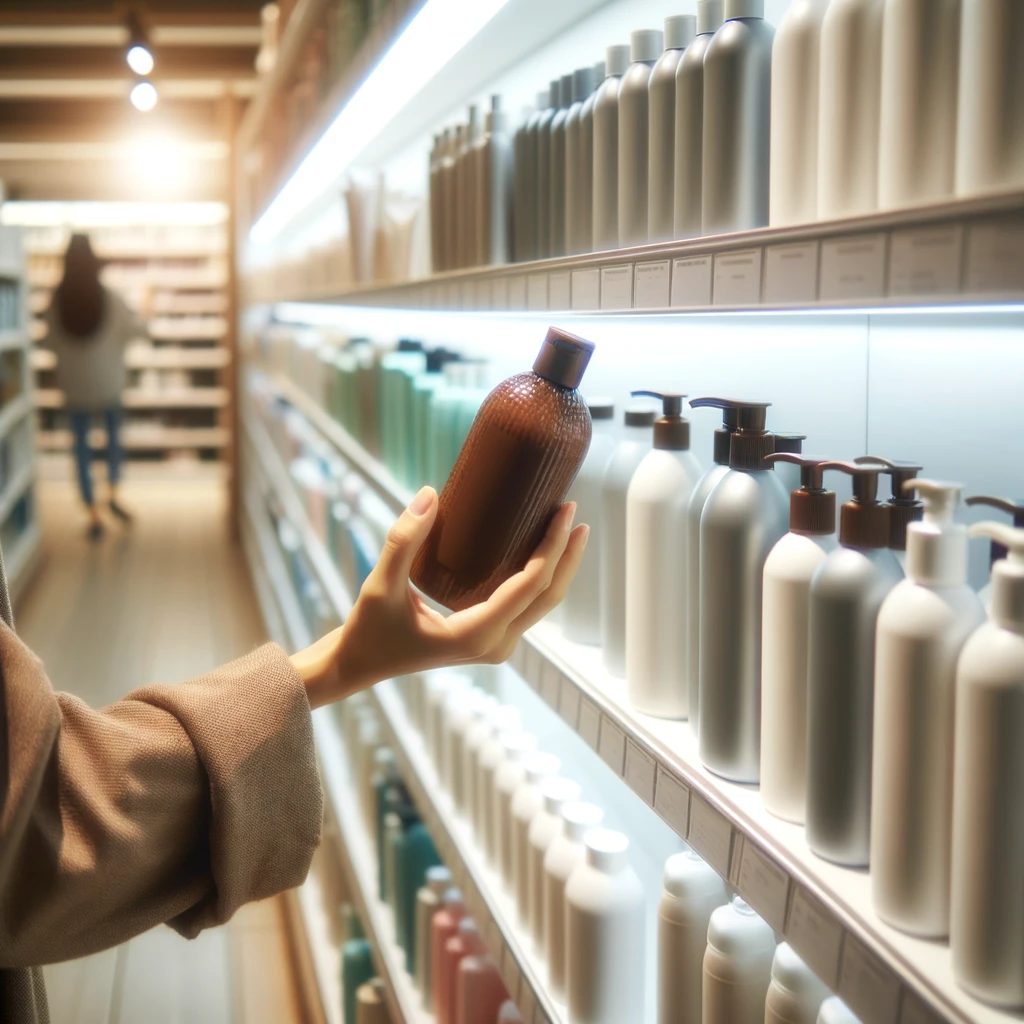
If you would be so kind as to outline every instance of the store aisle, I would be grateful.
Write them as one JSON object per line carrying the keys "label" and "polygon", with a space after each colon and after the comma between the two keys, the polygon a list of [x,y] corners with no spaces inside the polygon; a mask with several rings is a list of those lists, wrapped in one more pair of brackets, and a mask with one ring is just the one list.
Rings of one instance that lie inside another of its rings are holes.
{"label": "store aisle", "polygon": [[[43,480],[38,489],[45,539],[45,563],[15,613],[20,635],[43,659],[54,687],[75,693],[96,707],[109,703],[139,684],[152,681],[175,682],[201,673],[246,652],[265,638],[241,551],[228,540],[224,486],[214,479],[184,479],[144,469],[124,487],[124,503],[137,513],[136,523],[129,532],[112,527],[103,541],[93,546],[84,538],[84,521],[68,480]],[[192,943],[160,927],[120,947],[77,961],[46,968],[53,1024],[157,1024],[174,1021],[252,1024],[299,1021],[304,1017],[295,982],[282,898],[244,908],[226,928],[209,931]]]}

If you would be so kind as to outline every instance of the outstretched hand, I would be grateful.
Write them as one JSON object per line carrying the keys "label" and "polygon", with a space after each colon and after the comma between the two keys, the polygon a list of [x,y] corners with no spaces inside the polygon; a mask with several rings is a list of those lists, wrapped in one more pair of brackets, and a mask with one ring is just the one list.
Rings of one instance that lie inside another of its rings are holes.
{"label": "outstretched hand", "polygon": [[391,677],[442,666],[472,663],[501,663],[509,657],[520,636],[562,601],[581,561],[589,530],[585,524],[572,528],[575,505],[567,502],[554,516],[546,534],[524,569],[503,583],[486,601],[447,616],[436,611],[411,587],[409,578],[414,558],[427,537],[437,515],[438,497],[433,488],[423,487],[390,530],[379,561],[367,579],[345,625],[291,659],[305,679],[312,707],[321,706]]}

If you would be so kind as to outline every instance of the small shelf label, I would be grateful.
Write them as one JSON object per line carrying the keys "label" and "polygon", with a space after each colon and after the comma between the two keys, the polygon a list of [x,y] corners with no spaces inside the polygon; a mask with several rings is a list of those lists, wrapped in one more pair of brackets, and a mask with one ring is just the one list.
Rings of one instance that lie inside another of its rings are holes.
{"label": "small shelf label", "polygon": [[818,243],[814,242],[772,246],[767,249],[765,271],[765,302],[771,304],[782,304],[812,302],[817,299],[818,287]]}
{"label": "small shelf label", "polygon": [[968,231],[964,291],[974,295],[1013,296],[1018,298],[1024,295],[1024,219],[1012,218],[1005,221],[993,221],[972,226]]}
{"label": "small shelf label", "polygon": [[633,308],[642,309],[667,308],[670,303],[670,261],[660,261],[635,264]]}
{"label": "small shelf label", "polygon": [[508,280],[503,277],[496,277],[491,281],[492,297],[492,310],[503,311],[509,309],[508,286]]}
{"label": "small shelf label", "polygon": [[600,271],[595,269],[573,271],[571,275],[571,309],[576,310],[596,311],[600,309]]}
{"label": "small shelf label", "polygon": [[581,696],[577,731],[581,738],[595,751],[599,750],[599,737],[601,716],[598,707],[587,697]]}
{"label": "small shelf label", "polygon": [[837,989],[843,934],[842,926],[827,911],[822,903],[802,886],[796,885],[793,892],[786,935],[788,941],[824,983],[833,990]]}
{"label": "small shelf label", "polygon": [[739,874],[739,888],[745,899],[777,933],[785,930],[786,913],[790,881],[789,876],[749,839],[744,839]]}
{"label": "small shelf label", "polygon": [[712,302],[713,268],[713,257],[709,254],[677,259],[673,261],[670,300],[671,306],[675,308],[700,307],[710,306]]}
{"label": "small shelf label", "polygon": [[656,768],[656,760],[641,749],[637,743],[631,739],[626,740],[624,777],[629,787],[651,807],[654,803]]}
{"label": "small shelf label", "polygon": [[528,276],[527,307],[529,311],[546,311],[548,307],[548,279],[546,274],[532,274]]}
{"label": "small shelf label", "polygon": [[624,771],[625,747],[625,738],[624,734],[617,724],[604,714],[601,718],[601,722],[598,752],[602,759],[621,777]]}
{"label": "small shelf label", "polygon": [[548,275],[548,303],[547,308],[551,310],[566,311],[571,308],[570,295],[570,271],[553,272]]}
{"label": "small shelf label", "polygon": [[843,949],[838,994],[859,1017],[874,1024],[897,1024],[900,998],[900,984],[897,978],[881,960],[864,946],[855,936],[847,934]]}
{"label": "small shelf label", "polygon": [[485,311],[491,310],[492,306],[492,302],[491,283],[489,279],[477,280],[475,286],[475,309]]}
{"label": "small shelf label", "polygon": [[508,307],[509,311],[522,311],[527,308],[526,301],[526,279],[524,275],[516,275],[509,278],[507,283]]}
{"label": "small shelf label", "polygon": [[959,294],[963,245],[963,230],[958,224],[936,228],[904,230],[892,232],[889,283],[889,295],[894,296],[926,296],[951,297]]}
{"label": "small shelf label", "polygon": [[620,266],[601,268],[600,306],[601,310],[629,310],[632,306],[633,264],[625,264]]}
{"label": "small shelf label", "polygon": [[580,712],[580,695],[579,691],[569,678],[563,675],[561,679],[558,703],[558,712],[560,716],[572,729],[576,730]]}
{"label": "small shelf label", "polygon": [[702,797],[691,793],[690,820],[688,842],[722,877],[728,877],[732,834],[731,824],[720,812],[713,808]]}
{"label": "small shelf label", "polygon": [[822,301],[861,300],[878,299],[884,296],[886,235],[881,234],[863,235],[823,241],[821,249],[821,263],[819,296]]}
{"label": "small shelf label", "polygon": [[660,763],[657,768],[654,809],[683,840],[687,837],[689,827],[690,789]]}
{"label": "small shelf label", "polygon": [[737,306],[756,305],[760,303],[761,290],[762,250],[759,248],[715,255],[714,274],[713,304],[717,306]]}

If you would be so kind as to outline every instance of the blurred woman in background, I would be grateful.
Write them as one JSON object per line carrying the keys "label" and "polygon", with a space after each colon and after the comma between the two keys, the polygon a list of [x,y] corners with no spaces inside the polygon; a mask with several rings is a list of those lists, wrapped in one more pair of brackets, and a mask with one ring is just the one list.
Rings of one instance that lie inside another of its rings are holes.
{"label": "blurred woman in background", "polygon": [[104,524],[95,500],[91,471],[90,429],[95,418],[101,418],[106,429],[109,496],[108,506],[112,514],[127,524],[132,517],[117,499],[122,460],[120,433],[122,419],[121,396],[128,380],[124,352],[130,340],[145,334],[144,324],[119,295],[104,287],[100,279],[101,261],[96,257],[87,234],[72,234],[65,256],[64,273],[46,316],[47,331],[44,347],[57,354],[56,385],[63,392],[73,434],[79,490],[90,517],[88,536],[95,541],[103,535]]}

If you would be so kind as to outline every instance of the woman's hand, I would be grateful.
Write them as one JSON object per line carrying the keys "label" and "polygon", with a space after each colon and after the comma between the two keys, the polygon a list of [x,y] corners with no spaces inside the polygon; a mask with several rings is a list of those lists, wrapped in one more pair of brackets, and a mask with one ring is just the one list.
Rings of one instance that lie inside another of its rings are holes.
{"label": "woman's hand", "polygon": [[423,487],[390,530],[381,557],[363,586],[346,624],[291,659],[304,678],[312,707],[321,706],[391,677],[442,666],[469,663],[499,663],[507,660],[520,636],[561,602],[582,558],[590,528],[583,524],[573,529],[574,503],[563,505],[525,568],[501,585],[487,601],[445,617],[433,609],[411,587],[409,577],[415,555],[427,537],[436,517],[439,500],[433,488]]}

